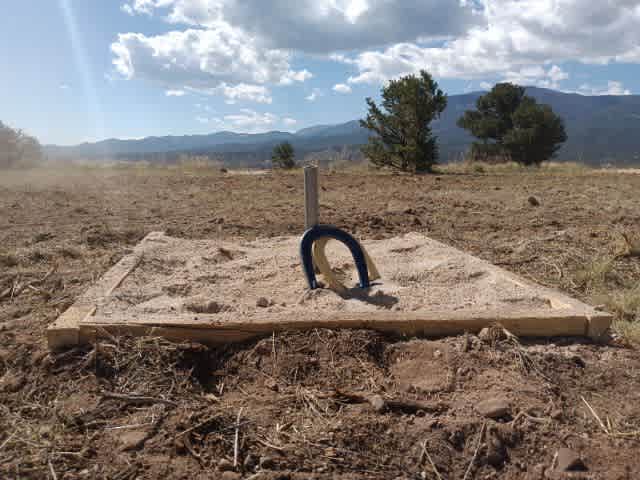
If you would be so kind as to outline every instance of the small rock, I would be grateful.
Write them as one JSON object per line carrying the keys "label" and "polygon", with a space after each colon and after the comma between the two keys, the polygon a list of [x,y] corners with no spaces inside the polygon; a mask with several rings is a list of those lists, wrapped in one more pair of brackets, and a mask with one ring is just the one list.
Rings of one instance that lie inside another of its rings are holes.
{"label": "small rock", "polygon": [[577,453],[572,450],[568,448],[560,448],[557,453],[557,459],[556,470],[561,471],[586,471],[587,469],[583,461]]}
{"label": "small rock", "polygon": [[510,406],[507,400],[502,398],[491,398],[478,403],[475,407],[479,414],[485,417],[493,419],[498,419],[503,417],[510,413]]}
{"label": "small rock", "polygon": [[224,458],[218,461],[218,469],[222,472],[233,471],[234,467],[232,462]]}
{"label": "small rock", "polygon": [[506,461],[508,456],[506,448],[502,442],[499,438],[494,437],[488,442],[487,449],[487,462],[492,466],[496,468],[502,467]]}
{"label": "small rock", "polygon": [[261,297],[257,299],[256,304],[257,307],[265,308],[269,306],[269,301],[265,297]]}
{"label": "small rock", "polygon": [[136,430],[131,431],[126,431],[119,435],[119,439],[122,445],[121,450],[126,451],[136,450],[142,447],[148,435],[147,431]]}
{"label": "small rock", "polygon": [[409,204],[396,200],[391,200],[387,205],[387,212],[394,214],[413,214],[415,213],[414,209],[409,206]]}
{"label": "small rock", "polygon": [[185,308],[190,311],[195,313],[208,314],[213,314],[218,313],[222,311],[222,307],[217,301],[210,300],[197,297],[189,300],[184,304]]}
{"label": "small rock", "polygon": [[177,454],[185,454],[187,451],[187,449],[182,436],[175,438],[174,443],[174,447],[175,449]]}
{"label": "small rock", "polygon": [[550,417],[555,420],[559,420],[562,419],[563,415],[563,411],[560,409],[555,409],[550,413]]}
{"label": "small rock", "polygon": [[262,456],[259,461],[259,465],[261,469],[271,469],[275,466],[275,462],[273,458],[268,456]]}
{"label": "small rock", "polygon": [[540,205],[540,202],[537,197],[533,196],[529,196],[528,199],[528,203],[532,206],[536,207]]}
{"label": "small rock", "polygon": [[22,375],[9,372],[6,372],[0,379],[0,391],[4,391],[10,393],[19,391],[26,382],[26,378]]}
{"label": "small rock", "polygon": [[271,390],[277,392],[279,391],[279,386],[276,380],[274,379],[269,379],[265,381],[265,386]]}
{"label": "small rock", "polygon": [[224,471],[219,478],[222,480],[239,480],[242,478],[240,474],[236,472],[232,471]]}
{"label": "small rock", "polygon": [[493,344],[499,341],[506,340],[507,336],[503,328],[499,326],[492,326],[483,328],[479,333],[477,337],[485,343],[489,343]]}
{"label": "small rock", "polygon": [[258,458],[253,454],[249,453],[245,458],[244,463],[243,461],[243,466],[245,470],[253,470],[258,463]]}
{"label": "small rock", "polygon": [[386,406],[385,403],[384,399],[379,395],[372,395],[374,396],[370,397],[369,402],[375,411],[379,413],[384,411]]}

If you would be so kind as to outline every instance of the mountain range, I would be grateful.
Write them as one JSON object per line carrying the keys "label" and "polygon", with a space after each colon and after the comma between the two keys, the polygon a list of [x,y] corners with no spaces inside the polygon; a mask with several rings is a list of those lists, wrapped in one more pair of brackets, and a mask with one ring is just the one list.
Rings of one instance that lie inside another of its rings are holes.
{"label": "mountain range", "polygon": [[[87,159],[145,160],[165,162],[175,161],[182,154],[206,155],[232,165],[261,166],[269,159],[274,145],[285,140],[291,142],[299,158],[312,153],[348,151],[357,152],[357,146],[365,144],[370,132],[360,127],[358,119],[342,124],[313,126],[293,133],[277,131],[255,134],[237,133],[224,131],[203,135],[163,136],[131,140],[109,139],[94,143],[85,143],[73,146],[48,145],[43,148],[48,158]],[[564,119],[568,136],[568,140],[557,155],[558,160],[577,161],[597,165],[607,163],[622,165],[640,163],[640,95],[614,96],[588,96],[528,86],[527,93],[541,103],[550,105],[556,113]],[[465,110],[475,108],[475,102],[485,91],[448,96],[448,105],[441,117],[431,125],[438,138],[441,161],[460,159],[474,139],[465,131],[456,126],[456,122]]]}

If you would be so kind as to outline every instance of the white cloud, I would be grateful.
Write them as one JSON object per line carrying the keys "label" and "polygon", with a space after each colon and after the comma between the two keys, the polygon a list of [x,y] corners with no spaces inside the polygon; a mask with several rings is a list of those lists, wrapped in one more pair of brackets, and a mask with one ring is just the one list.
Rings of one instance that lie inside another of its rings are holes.
{"label": "white cloud", "polygon": [[584,95],[591,95],[595,96],[608,95],[618,95],[622,96],[627,95],[631,95],[631,90],[624,88],[622,83],[618,81],[609,80],[606,87],[595,87],[589,84],[584,84],[579,87],[577,91],[571,93],[578,93]]}
{"label": "white cloud", "polygon": [[224,20],[259,40],[268,48],[294,49],[305,52],[324,53],[374,47],[399,42],[447,37],[461,34],[482,18],[475,13],[475,2],[448,0],[299,0],[293,4],[288,0],[142,0],[129,3],[134,11],[148,13],[156,10],[172,23],[208,28]]}
{"label": "white cloud", "polygon": [[493,88],[493,84],[484,81],[480,83],[480,88],[483,90],[490,90]]}
{"label": "white cloud", "polygon": [[279,119],[278,116],[271,113],[259,113],[250,109],[241,109],[239,113],[224,116],[224,121],[234,130],[240,129],[244,132],[250,133],[259,131],[263,131],[277,123]]}
{"label": "white cloud", "polygon": [[540,66],[523,67],[518,71],[508,71],[504,77],[504,81],[526,86],[536,86],[546,88],[551,88],[555,89],[559,88],[561,81],[569,78],[568,74],[555,64],[547,70]]}
{"label": "white cloud", "polygon": [[569,76],[562,68],[563,62],[574,61],[595,64],[614,62],[640,63],[640,0],[609,0],[605,2],[577,0],[300,0],[292,7],[291,0],[129,0],[123,8],[133,13],[158,16],[168,22],[175,31],[155,36],[130,33],[121,35],[113,47],[116,68],[128,78],[136,76],[153,80],[168,88],[216,88],[223,84],[234,87],[240,84],[268,86],[284,85],[309,80],[311,72],[292,67],[293,58],[301,59],[305,53],[347,64],[356,71],[343,84],[380,83],[392,78],[426,69],[437,78],[454,78],[467,80],[502,79],[559,89]]}
{"label": "white cloud", "polygon": [[185,95],[187,93],[183,90],[177,89],[169,89],[165,91],[165,95],[168,96],[180,97]]}
{"label": "white cloud", "polygon": [[352,92],[352,88],[348,85],[343,83],[340,83],[333,86],[332,90],[338,93],[345,94],[351,93]]}
{"label": "white cloud", "polygon": [[323,91],[322,90],[318,88],[314,88],[311,93],[307,96],[304,98],[308,101],[313,102],[319,98],[320,97],[324,95]]}
{"label": "white cloud", "polygon": [[243,99],[269,103],[270,98],[264,84],[287,84],[304,81],[312,75],[306,70],[297,71],[290,68],[290,53],[280,50],[262,49],[251,37],[225,23],[220,23],[208,29],[190,29],[183,31],[173,31],[157,36],[148,36],[138,33],[121,33],[111,47],[115,56],[113,63],[117,71],[127,79],[140,78],[152,81],[172,90],[199,89],[223,94],[232,101]]}
{"label": "white cloud", "polygon": [[261,113],[251,109],[241,109],[236,113],[226,115],[221,118],[212,116],[202,115],[196,115],[195,120],[200,123],[214,129],[232,131],[239,133],[258,133],[273,129],[280,125],[286,128],[292,127],[298,123],[296,119],[288,116],[281,117],[275,114],[268,112]]}
{"label": "white cloud", "polygon": [[121,6],[121,10],[130,15],[137,13],[151,15],[154,9],[159,8],[165,7],[171,3],[171,1],[161,0],[133,0],[127,4],[126,3]]}
{"label": "white cloud", "polygon": [[[361,52],[352,58],[359,70],[359,74],[350,78],[351,83],[378,83],[403,74],[414,73],[424,67],[437,77],[450,77],[470,79],[519,73],[524,69],[536,69],[570,60],[588,63],[605,63],[613,61],[640,62],[640,6],[636,0],[615,0],[586,3],[582,0],[484,0],[483,25],[471,28],[463,35],[445,40],[441,46],[425,46],[412,42],[395,44],[384,49]],[[564,73],[546,70],[548,85],[557,85],[563,78]]]}
{"label": "white cloud", "polygon": [[201,90],[201,92],[211,94],[222,94],[226,99],[226,104],[234,104],[240,101],[250,101],[258,103],[268,104],[272,104],[272,98],[269,89],[261,85],[253,85],[242,83],[233,86],[223,83],[220,86],[207,90]]}

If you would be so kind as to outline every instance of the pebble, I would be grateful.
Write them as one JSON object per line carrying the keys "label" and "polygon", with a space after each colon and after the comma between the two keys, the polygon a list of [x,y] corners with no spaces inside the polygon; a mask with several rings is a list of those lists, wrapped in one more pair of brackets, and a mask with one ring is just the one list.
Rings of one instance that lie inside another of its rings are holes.
{"label": "pebble", "polygon": [[375,411],[379,413],[384,411],[386,405],[384,399],[379,395],[372,395],[374,396],[370,397],[369,402]]}
{"label": "pebble", "polygon": [[218,469],[222,472],[231,471],[234,469],[233,464],[232,462],[228,460],[223,458],[224,459],[219,460],[218,465]]}
{"label": "pebble", "polygon": [[239,480],[242,478],[240,474],[236,472],[232,471],[226,471],[221,474],[220,479],[223,480]]}
{"label": "pebble", "polygon": [[0,377],[0,391],[11,393],[19,391],[26,382],[25,376],[19,374],[15,374],[10,372],[5,372],[4,376]]}
{"label": "pebble", "polygon": [[482,416],[493,419],[498,419],[507,415],[510,411],[510,406],[507,400],[502,398],[491,398],[480,402],[476,404],[475,408]]}
{"label": "pebble", "polygon": [[565,472],[570,471],[586,471],[587,469],[584,463],[579,454],[572,450],[568,448],[560,448],[557,453],[557,459],[556,470]]}
{"label": "pebble", "polygon": [[142,447],[144,440],[148,437],[148,432],[142,431],[132,430],[134,431],[126,431],[119,435],[119,439],[122,445],[121,450],[124,451],[136,450]]}
{"label": "pebble", "polygon": [[271,469],[275,466],[275,462],[273,458],[268,456],[261,456],[260,459],[259,464],[260,468],[265,469]]}
{"label": "pebble", "polygon": [[265,308],[269,306],[269,301],[265,297],[261,297],[257,299],[256,304],[257,307]]}
{"label": "pebble", "polygon": [[478,338],[485,343],[490,343],[492,344],[499,341],[506,340],[507,336],[503,328],[496,326],[483,328],[478,334]]}
{"label": "pebble", "polygon": [[257,465],[258,461],[257,457],[251,453],[246,456],[244,461],[243,463],[243,467],[247,470],[251,470]]}
{"label": "pebble", "polygon": [[540,205],[540,202],[538,198],[534,196],[529,196],[528,199],[528,203],[532,206],[536,207]]}
{"label": "pebble", "polygon": [[218,313],[222,311],[222,306],[217,302],[212,300],[208,300],[199,298],[194,298],[185,303],[185,308],[190,311],[195,313],[208,314],[213,314]]}
{"label": "pebble", "polygon": [[499,438],[492,438],[487,447],[487,462],[491,465],[496,468],[501,468],[507,459],[507,449]]}

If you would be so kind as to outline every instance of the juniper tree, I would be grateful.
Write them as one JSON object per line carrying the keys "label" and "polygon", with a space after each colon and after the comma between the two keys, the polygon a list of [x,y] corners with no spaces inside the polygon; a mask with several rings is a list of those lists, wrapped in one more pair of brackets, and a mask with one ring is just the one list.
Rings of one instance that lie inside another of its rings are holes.
{"label": "juniper tree", "polygon": [[562,119],[556,115],[549,106],[538,104],[535,99],[527,96],[523,87],[509,83],[501,83],[495,85],[491,91],[479,98],[476,103],[476,110],[467,110],[458,121],[458,126],[467,130],[481,141],[472,143],[471,152],[473,158],[486,159],[497,156],[506,156],[519,163],[526,165],[539,164],[553,156],[567,138]]}
{"label": "juniper tree", "polygon": [[275,146],[272,156],[272,165],[278,168],[289,169],[295,167],[295,155],[293,147],[289,142],[285,141]]}
{"label": "juniper tree", "polygon": [[438,118],[447,105],[447,98],[428,72],[422,70],[419,75],[409,75],[389,82],[381,91],[382,100],[380,108],[371,98],[367,98],[368,112],[366,119],[360,121],[362,127],[369,129],[376,134],[370,137],[368,143],[361,150],[371,163],[379,167],[388,167],[399,170],[415,172],[422,171],[431,171],[438,158],[437,142],[430,125],[433,120]]}

